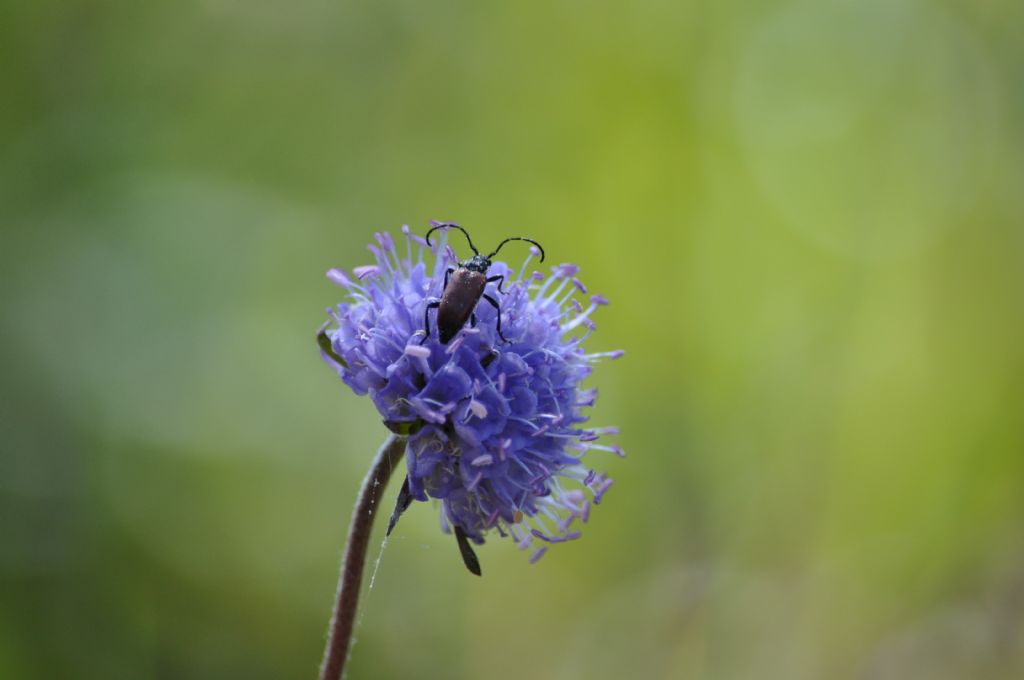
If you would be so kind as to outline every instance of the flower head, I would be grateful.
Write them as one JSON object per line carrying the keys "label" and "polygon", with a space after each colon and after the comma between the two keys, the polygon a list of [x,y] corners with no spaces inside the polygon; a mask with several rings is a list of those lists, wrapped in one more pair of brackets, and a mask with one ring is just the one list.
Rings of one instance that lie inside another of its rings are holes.
{"label": "flower head", "polygon": [[[333,268],[327,277],[348,291],[349,299],[328,311],[332,319],[320,334],[321,355],[357,394],[369,394],[388,427],[408,436],[406,478],[394,519],[413,500],[439,499],[443,529],[454,529],[466,556],[466,538],[480,544],[489,530],[510,536],[537,560],[550,544],[578,538],[577,522],[587,522],[592,504],[598,505],[613,481],[584,461],[593,450],[623,455],[620,447],[599,443],[602,436],[617,433],[616,428],[587,428],[582,410],[595,404],[596,390],[580,387],[596,359],[621,357],[622,352],[586,353],[581,346],[595,327],[590,315],[608,301],[597,294],[578,302],[587,292],[572,264],[553,267],[549,276],[528,269],[538,251],[534,246],[517,272],[499,260],[490,265],[488,276],[504,275],[503,294],[490,282],[484,292],[499,303],[504,342],[496,332],[497,310],[487,303],[475,306],[476,326],[467,323],[446,345],[440,342],[435,323],[431,335],[424,338],[424,316],[430,301],[441,297],[446,270],[460,264],[451,247],[435,242],[433,247],[404,227],[405,247],[398,247],[389,234],[378,234],[370,248],[376,264],[355,268],[350,275]],[[432,266],[424,260],[426,253],[434,259]]]}

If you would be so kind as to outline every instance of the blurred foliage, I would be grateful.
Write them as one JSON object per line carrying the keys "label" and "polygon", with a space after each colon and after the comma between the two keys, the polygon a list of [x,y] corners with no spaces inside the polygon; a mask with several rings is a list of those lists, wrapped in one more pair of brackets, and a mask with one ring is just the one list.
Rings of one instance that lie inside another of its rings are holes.
{"label": "blurred foliage", "polygon": [[1007,678],[1024,676],[1024,351],[1024,45],[1019,1],[579,2],[156,2],[40,0],[0,4],[0,325],[0,535],[0,678],[313,678],[320,657],[348,510],[369,458],[385,435],[368,400],[355,398],[318,358],[313,333],[341,293],[322,276],[329,267],[363,265],[371,233],[407,222],[421,233],[430,218],[459,220],[484,244],[521,232],[541,239],[553,260],[579,263],[588,286],[611,297],[592,347],[627,349],[627,358],[598,367],[596,423],[621,425],[628,459],[606,461],[617,483],[579,541],[553,550],[534,567],[506,540],[481,547],[485,578],[469,577],[431,507],[415,505],[391,539],[365,603],[350,678]]}

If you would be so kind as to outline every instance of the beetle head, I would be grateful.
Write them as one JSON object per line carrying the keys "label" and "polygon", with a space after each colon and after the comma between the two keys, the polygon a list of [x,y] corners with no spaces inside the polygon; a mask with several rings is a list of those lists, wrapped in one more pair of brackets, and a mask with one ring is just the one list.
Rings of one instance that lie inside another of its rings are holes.
{"label": "beetle head", "polygon": [[474,257],[461,263],[461,266],[469,270],[485,274],[491,265],[491,260],[484,256],[480,255],[475,255]]}

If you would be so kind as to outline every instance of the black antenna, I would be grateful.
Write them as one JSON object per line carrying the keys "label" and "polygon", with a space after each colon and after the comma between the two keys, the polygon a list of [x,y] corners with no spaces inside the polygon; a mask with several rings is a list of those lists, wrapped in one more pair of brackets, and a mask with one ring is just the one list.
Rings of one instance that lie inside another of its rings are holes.
{"label": "black antenna", "polygon": [[458,229],[464,233],[466,237],[470,247],[473,251],[475,255],[479,255],[479,252],[473,243],[467,231],[456,223],[440,223],[432,227],[426,234],[426,241],[428,246],[431,246],[430,238],[430,234],[439,229],[452,227]]}
{"label": "black antenna", "polygon": [[544,250],[540,244],[531,239],[523,237],[509,237],[502,241],[496,249],[491,254],[487,256],[487,259],[491,259],[495,256],[505,243],[514,240],[519,240],[528,242],[537,247],[540,251],[541,259],[539,260],[543,263],[545,256]]}

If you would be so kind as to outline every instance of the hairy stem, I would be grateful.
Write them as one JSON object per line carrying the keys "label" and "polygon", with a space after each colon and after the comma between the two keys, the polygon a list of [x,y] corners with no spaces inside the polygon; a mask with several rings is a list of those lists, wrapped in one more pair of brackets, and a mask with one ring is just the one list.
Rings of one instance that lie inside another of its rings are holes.
{"label": "hairy stem", "polygon": [[341,567],[335,605],[329,631],[329,636],[320,671],[320,680],[338,680],[342,677],[348,659],[367,551],[373,523],[377,513],[376,505],[396,465],[400,462],[406,447],[406,437],[392,434],[384,443],[374,459],[370,469],[361,486],[352,517],[346,546]]}

